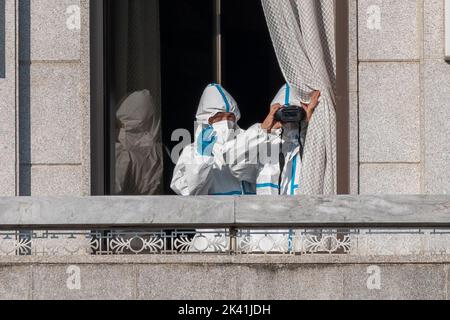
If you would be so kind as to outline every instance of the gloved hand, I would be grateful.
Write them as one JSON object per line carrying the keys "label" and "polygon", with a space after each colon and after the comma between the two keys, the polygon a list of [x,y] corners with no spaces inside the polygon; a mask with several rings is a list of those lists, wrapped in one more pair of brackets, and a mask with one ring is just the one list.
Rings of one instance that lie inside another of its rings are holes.
{"label": "gloved hand", "polygon": [[197,140],[197,150],[199,154],[203,156],[207,156],[211,157],[212,155],[213,148],[214,146],[217,141],[217,137],[215,132],[212,126],[209,126],[201,131],[200,135]]}

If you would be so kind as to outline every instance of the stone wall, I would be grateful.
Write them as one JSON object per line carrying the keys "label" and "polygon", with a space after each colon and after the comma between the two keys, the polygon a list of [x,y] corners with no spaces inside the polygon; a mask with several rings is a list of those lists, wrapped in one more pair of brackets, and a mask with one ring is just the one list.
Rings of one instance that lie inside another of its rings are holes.
{"label": "stone wall", "polygon": [[6,27],[7,71],[6,80],[0,80],[1,99],[0,110],[2,115],[0,135],[0,178],[2,182],[0,189],[1,195],[88,195],[90,191],[90,165],[89,36],[89,0],[26,0],[22,1],[6,0]]}
{"label": "stone wall", "polygon": [[360,0],[352,2],[357,4],[358,19],[357,26],[357,45],[353,44],[353,51],[357,50],[358,70],[358,94],[352,101],[358,104],[359,122],[359,148],[358,152],[360,165],[359,185],[361,194],[387,193],[392,194],[402,193],[413,194],[425,193],[441,194],[450,192],[450,143],[448,138],[450,131],[450,86],[450,66],[444,59],[444,0],[409,0],[403,1],[381,0]]}
{"label": "stone wall", "polygon": [[175,257],[161,256],[32,258],[15,258],[3,259],[0,263],[0,299],[57,299],[159,299],[163,300],[178,299],[240,299],[244,300],[261,299],[412,299],[432,299],[443,300],[448,298],[448,269],[450,262],[449,256],[421,258],[354,258],[343,255],[327,256],[303,257],[255,256],[179,256]]}
{"label": "stone wall", "polygon": [[0,115],[0,150],[0,194],[5,195],[12,196],[16,194],[16,168],[15,164],[16,158],[16,98],[17,72],[16,65],[16,46],[15,42],[17,29],[16,22],[16,2],[12,0],[3,0],[4,6],[4,29],[0,30],[3,34],[2,38],[5,38],[5,43],[0,45],[4,47],[4,57],[0,57],[5,61],[0,61],[4,66],[4,71],[0,78]]}

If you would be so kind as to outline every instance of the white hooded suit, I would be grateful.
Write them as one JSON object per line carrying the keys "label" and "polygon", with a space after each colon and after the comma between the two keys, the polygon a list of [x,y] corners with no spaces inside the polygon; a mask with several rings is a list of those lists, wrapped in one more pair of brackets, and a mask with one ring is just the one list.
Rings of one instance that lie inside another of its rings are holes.
{"label": "white hooded suit", "polygon": [[120,129],[116,146],[116,162],[115,193],[119,195],[153,195],[162,193],[163,161],[162,146],[160,128],[160,116],[152,97],[148,90],[133,92],[122,102],[116,114]]}
{"label": "white hooded suit", "polygon": [[221,146],[233,140],[244,131],[235,124],[231,129],[231,124],[225,121],[209,126],[209,119],[219,113],[225,112],[234,113],[237,123],[241,116],[237,103],[229,93],[218,84],[211,84],[205,90],[201,99],[196,117],[198,128],[196,129],[195,142],[184,149],[175,168],[173,177],[171,187],[177,194],[185,196],[200,195],[246,195],[255,194],[255,188],[254,183],[248,182],[234,177],[230,171],[228,166],[218,166],[214,151],[210,154],[202,154],[201,148],[198,147],[203,137],[202,133],[206,130],[210,130],[217,140],[214,144],[216,146]]}
{"label": "white hooded suit", "polygon": [[[299,124],[284,124],[283,129],[275,130],[269,133],[261,128],[261,124],[256,124],[240,136],[238,140],[227,143],[222,150],[223,157],[227,154],[234,153],[235,158],[239,160],[228,163],[221,163],[228,166],[233,174],[238,180],[251,182],[256,181],[257,195],[295,195],[299,194],[300,179],[302,167],[302,147],[305,143],[307,128],[307,122],[306,120],[301,123],[301,132]],[[291,89],[289,85],[285,85],[279,92],[273,101],[271,105],[279,104],[283,106],[288,105],[303,106],[300,97]],[[282,156],[284,159],[284,166],[280,162],[280,146],[282,146]],[[263,154],[273,155],[264,157],[261,153],[262,150],[270,150],[270,152],[264,152]],[[247,154],[258,155],[257,157],[246,157]]]}

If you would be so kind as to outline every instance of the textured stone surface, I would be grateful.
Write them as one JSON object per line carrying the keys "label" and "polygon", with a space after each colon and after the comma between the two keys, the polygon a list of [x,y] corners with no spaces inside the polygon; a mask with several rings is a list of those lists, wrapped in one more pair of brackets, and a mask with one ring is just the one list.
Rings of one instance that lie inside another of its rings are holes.
{"label": "textured stone surface", "polygon": [[134,267],[130,265],[126,266],[109,266],[105,265],[87,266],[74,266],[79,268],[80,272],[80,282],[81,286],[79,290],[67,285],[68,279],[74,275],[72,270],[68,269],[70,265],[45,266],[39,265],[33,267],[33,299],[40,300],[76,300],[80,299],[97,300],[111,299],[118,300],[126,300],[135,298],[135,281],[136,277]]}
{"label": "textured stone surface", "polygon": [[[10,207],[6,198],[0,199],[0,217],[32,224],[36,223],[52,225],[56,224],[79,225],[87,224],[94,225],[119,225],[123,226],[140,224],[145,225],[159,225],[166,226],[172,224],[210,224],[219,223],[229,225],[234,223],[234,199],[230,197],[176,197],[108,197],[76,198],[58,197],[37,199],[29,198],[8,198],[16,204]],[[54,181],[45,176],[47,168],[35,168],[43,171],[41,179],[47,178],[49,189],[56,185],[70,187],[69,183],[63,181],[68,174],[61,171],[59,181]],[[52,174],[57,174],[62,170],[57,166]],[[43,181],[33,183],[38,186],[46,186]],[[7,224],[6,220],[1,222]],[[24,220],[20,220],[21,215]]]}
{"label": "textured stone surface", "polygon": [[81,156],[82,170],[81,191],[80,195],[85,196],[91,195],[91,114],[91,97],[90,93],[91,83],[90,70],[91,66],[90,45],[90,10],[91,0],[81,0],[81,44],[80,83],[81,116],[81,122],[80,126],[81,130]]}
{"label": "textured stone surface", "polygon": [[203,228],[236,225],[247,227],[262,226],[276,227],[298,225],[323,227],[329,224],[375,225],[386,224],[428,225],[432,223],[443,225],[450,224],[450,196],[427,196],[360,196],[318,197],[276,197],[272,196],[260,197],[132,197],[94,197],[90,198],[62,197],[27,198],[0,198],[0,227],[19,225],[35,226],[40,225],[56,227],[65,226],[69,227],[122,226],[161,227],[178,226],[199,227]]}
{"label": "textured stone surface", "polygon": [[[15,196],[16,176],[16,169],[15,162],[16,158],[15,145],[15,132],[0,132],[0,179],[2,182],[0,185],[0,196]],[[15,121],[11,122],[14,126]],[[3,110],[0,106],[0,112]]]}
{"label": "textured stone surface", "polygon": [[442,59],[444,52],[444,0],[425,0],[424,3],[424,54],[425,58],[431,58]]}
{"label": "textured stone surface", "polygon": [[[444,61],[444,0],[408,1],[359,1],[359,59],[363,61],[370,60],[408,60],[421,58],[420,51],[423,47],[423,70],[419,70],[419,65],[414,66],[413,61],[400,64],[394,69],[392,63],[362,63],[359,71],[360,85],[360,159],[363,164],[361,168],[360,184],[362,193],[388,193],[392,192],[411,193],[449,194],[450,190],[450,145],[448,137],[450,132],[448,104],[450,104],[449,78],[450,65]],[[367,28],[367,8],[373,5],[379,5],[382,16],[381,30],[371,30]],[[422,92],[423,112],[419,111],[419,97]],[[375,108],[377,100],[381,100],[381,121],[379,114],[380,108]],[[423,137],[419,136],[419,119],[423,126]],[[417,168],[412,163],[420,163],[421,167]],[[380,166],[366,164],[379,162]],[[382,167],[381,163],[392,163]],[[393,100],[395,108],[391,107]],[[422,43],[416,41],[424,39]],[[423,36],[418,33],[423,31]]]}
{"label": "textured stone surface", "polygon": [[[76,28],[72,29],[68,27],[72,25],[71,15],[76,13],[69,13],[67,10],[72,6],[80,8],[80,0],[31,0],[29,5],[29,9],[31,13],[29,20],[30,25],[31,53],[31,60],[78,60],[80,57],[80,29]],[[21,59],[27,59],[26,54],[21,50]]]}
{"label": "textured stone surface", "polygon": [[239,272],[239,267],[220,265],[213,266],[201,265],[185,266],[179,265],[155,265],[151,266],[138,266],[138,274],[137,283],[139,299],[183,300],[205,300],[218,299],[233,300],[238,299],[237,289],[239,284],[237,280]]}
{"label": "textured stone surface", "polygon": [[[415,0],[406,0],[402,1],[388,0],[362,0],[357,3],[359,3],[359,60],[394,60],[419,59],[419,28],[418,24],[419,10],[419,2]],[[379,28],[370,23],[371,19],[377,15],[368,9],[374,8],[380,13],[381,21]]]}
{"label": "textured stone surface", "polygon": [[298,265],[265,265],[241,267],[238,271],[239,285],[239,299],[246,300],[302,300],[306,299],[321,300],[338,300],[343,298],[342,281],[343,283],[343,269],[336,266]]}
{"label": "textured stone surface", "polygon": [[89,32],[89,0],[37,0],[20,2],[20,78],[20,139],[20,194],[25,195],[88,195],[90,191],[90,125]]}
{"label": "textured stone surface", "polygon": [[5,41],[5,23],[6,5],[4,0],[0,2],[0,54],[0,79],[4,79],[6,76],[5,77],[6,72],[5,67],[6,69],[5,46],[6,48]]}
{"label": "textured stone surface", "polygon": [[[329,223],[365,224],[370,223],[378,224],[407,222],[421,224],[439,220],[443,222],[450,216],[450,210],[446,206],[448,202],[447,196],[433,196],[433,200],[423,196],[342,196],[338,197],[258,197],[258,200],[247,198],[239,199],[236,203],[236,223],[253,226],[256,222],[274,226],[278,224],[286,226],[293,223],[308,224],[318,226],[323,226]],[[441,211],[442,217],[436,220],[433,216]],[[373,179],[365,176],[363,171],[362,178],[366,181]],[[405,171],[405,176],[411,173]],[[442,211],[433,209],[439,207]]]}
{"label": "textured stone surface", "polygon": [[359,194],[359,116],[358,71],[358,34],[357,30],[358,26],[358,0],[350,0],[349,3],[349,92],[349,124],[350,154],[349,158],[350,176],[350,194]]}
{"label": "textured stone surface", "polygon": [[345,299],[380,300],[442,300],[446,298],[446,267],[442,265],[388,265],[379,265],[381,285],[381,289],[368,289],[367,282],[372,273],[368,274],[368,269],[369,265],[345,267],[344,274],[344,295]]}
{"label": "textured stone surface", "polygon": [[360,168],[360,193],[364,195],[371,194],[420,194],[420,166],[416,164],[363,164]]}
{"label": "textured stone surface", "polygon": [[450,4],[449,0],[445,0],[445,26],[445,57],[447,61],[450,61],[450,10],[447,9],[450,8]]}
{"label": "textured stone surface", "polygon": [[[31,65],[30,116],[31,114],[30,124],[31,146],[27,146],[27,140],[22,141],[22,159],[30,158],[26,153],[31,153],[31,160],[33,164],[79,164],[81,160],[81,119],[79,89],[80,77],[78,64],[65,63],[45,64],[36,63]],[[22,114],[22,120],[28,115]],[[27,136],[24,129],[25,138]]]}
{"label": "textured stone surface", "polygon": [[332,265],[336,266],[357,265],[428,265],[426,264],[446,265],[450,264],[450,254],[418,255],[387,255],[381,256],[377,255],[363,256],[344,254],[288,255],[212,255],[208,254],[202,255],[195,254],[189,255],[103,255],[102,256],[92,255],[48,256],[2,256],[0,262],[0,266],[55,265],[127,265],[238,265],[246,266],[261,265],[292,265],[297,267],[303,265]]}
{"label": "textured stone surface", "polygon": [[31,291],[31,267],[26,265],[20,266],[2,266],[0,263],[0,300],[25,300],[30,299]]}
{"label": "textured stone surface", "polygon": [[[186,299],[190,300],[239,299],[245,300],[252,299],[349,299],[402,300],[409,299],[442,300],[447,298],[448,267],[449,261],[448,256],[396,257],[352,257],[345,255],[319,255],[300,257],[256,256],[233,257],[225,256],[149,256],[75,257],[57,258],[41,257],[33,262],[27,257],[17,258],[8,262],[0,261],[0,299],[48,299],[52,300],[73,299],[157,299],[163,300]],[[69,289],[67,283],[73,274],[69,268],[74,266],[80,269],[80,289]],[[380,289],[368,287],[368,279],[374,275],[372,267],[379,267]]]}
{"label": "textured stone surface", "polygon": [[419,65],[412,63],[361,63],[360,68],[360,152],[361,162],[420,162],[420,128],[419,99],[420,95],[419,74]]}
{"label": "textured stone surface", "polygon": [[426,60],[424,68],[424,113],[425,117],[424,121],[425,129],[425,170],[424,174],[425,184],[425,192],[432,194],[450,194],[450,84],[450,64],[442,60]]}
{"label": "textured stone surface", "polygon": [[212,265],[160,265],[139,267],[138,290],[140,299],[202,300],[219,299],[261,300],[294,299],[342,299],[342,273],[337,267],[315,266],[310,265],[292,266],[279,264],[261,265]]}
{"label": "textured stone surface", "polygon": [[[29,189],[31,191],[31,195],[36,196],[76,196],[81,194],[80,186],[81,168],[80,166],[33,166],[31,167],[27,166],[26,170],[30,172],[31,180],[20,181],[25,189]],[[31,183],[31,185],[27,187],[26,183]]]}
{"label": "textured stone surface", "polygon": [[361,256],[426,256],[433,253],[438,255],[446,252],[450,252],[450,235],[445,234],[443,235],[431,234],[433,230],[422,230],[422,234],[418,234],[416,230],[389,230],[377,229],[376,235],[372,230],[360,230],[358,234],[351,235],[351,241],[352,245],[350,251],[350,255]]}
{"label": "textured stone surface", "polygon": [[358,89],[358,35],[357,29],[358,27],[358,0],[350,0],[349,3],[349,90],[352,92],[356,92]]}
{"label": "textured stone surface", "polygon": [[15,1],[7,0],[5,3],[5,11],[3,12],[5,20],[4,39],[6,40],[0,46],[4,46],[4,74],[0,76],[0,165],[0,191],[0,195],[7,196],[14,196],[16,192],[16,98],[16,89],[17,81],[15,72],[16,66],[16,59],[15,55],[16,47],[16,43],[15,38],[16,28],[14,23],[15,19]]}

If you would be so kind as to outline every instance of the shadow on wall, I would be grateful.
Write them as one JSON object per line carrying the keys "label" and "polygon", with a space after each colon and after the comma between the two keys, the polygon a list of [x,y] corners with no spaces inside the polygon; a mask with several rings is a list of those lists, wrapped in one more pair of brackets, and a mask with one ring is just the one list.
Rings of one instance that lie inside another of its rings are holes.
{"label": "shadow on wall", "polygon": [[19,157],[20,161],[19,178],[19,196],[31,196],[31,119],[30,96],[31,76],[30,78],[31,56],[30,52],[31,40],[31,15],[30,4],[31,0],[23,0],[19,2]]}
{"label": "shadow on wall", "polygon": [[0,78],[4,78],[6,77],[5,64],[6,66],[5,57],[5,46],[6,48],[5,39],[5,0],[0,0]]}

